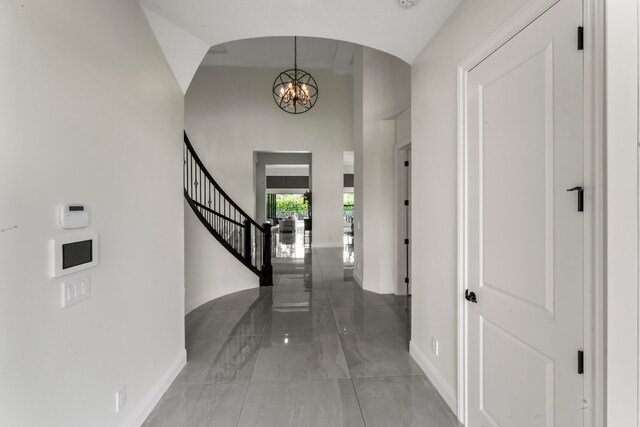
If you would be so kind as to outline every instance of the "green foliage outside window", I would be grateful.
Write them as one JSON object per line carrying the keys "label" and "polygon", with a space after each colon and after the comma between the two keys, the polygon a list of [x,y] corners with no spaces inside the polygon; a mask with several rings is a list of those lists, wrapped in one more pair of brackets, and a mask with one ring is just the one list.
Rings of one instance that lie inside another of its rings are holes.
{"label": "green foliage outside window", "polygon": [[[276,194],[276,217],[281,218],[291,215],[299,216],[298,215],[308,216],[308,208],[303,194]],[[343,200],[344,214],[345,218],[352,216],[354,203],[354,197],[353,193],[343,193]]]}
{"label": "green foliage outside window", "polygon": [[291,215],[307,215],[307,206],[304,201],[302,194],[276,194],[276,214],[278,218],[285,217]]}
{"label": "green foliage outside window", "polygon": [[343,200],[344,216],[345,218],[352,217],[353,213],[354,201],[354,194],[352,193],[343,193]]}

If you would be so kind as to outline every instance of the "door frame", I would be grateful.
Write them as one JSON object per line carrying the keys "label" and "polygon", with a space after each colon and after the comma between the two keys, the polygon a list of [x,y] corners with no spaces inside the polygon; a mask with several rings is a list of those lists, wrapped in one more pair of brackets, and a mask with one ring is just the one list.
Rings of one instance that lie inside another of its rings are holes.
{"label": "door frame", "polygon": [[[604,0],[583,0],[584,52],[584,163],[586,206],[584,214],[585,233],[584,278],[584,331],[585,371],[584,396],[588,403],[584,413],[584,427],[603,426],[605,413],[605,343],[605,300],[604,296],[605,276],[605,130],[604,87]],[[471,70],[561,0],[532,0],[458,65],[458,210],[457,299],[458,341],[457,416],[462,423],[467,425],[468,419],[467,394],[467,305],[463,291],[468,288],[467,263],[468,244],[467,235],[467,189],[465,184],[467,177],[467,134],[466,130],[467,92],[467,78]]]}
{"label": "door frame", "polygon": [[[400,240],[404,238],[406,222],[403,202],[405,197],[402,193],[405,183],[405,168],[404,164],[406,152],[411,146],[411,139],[407,139],[394,143],[394,179],[395,183],[394,188],[395,195],[394,200],[395,205],[394,212],[395,243],[394,248],[394,275],[397,281],[405,275],[401,273],[405,267],[402,262],[403,258],[403,251],[406,251],[405,244]],[[394,290],[396,295],[406,295],[406,286],[399,281],[394,284]],[[412,208],[410,203],[409,208]]]}

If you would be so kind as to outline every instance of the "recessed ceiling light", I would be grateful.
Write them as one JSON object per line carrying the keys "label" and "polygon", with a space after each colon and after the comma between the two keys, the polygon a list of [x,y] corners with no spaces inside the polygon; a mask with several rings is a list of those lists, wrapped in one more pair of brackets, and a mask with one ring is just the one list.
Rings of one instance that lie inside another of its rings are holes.
{"label": "recessed ceiling light", "polygon": [[398,3],[401,8],[403,8],[407,9],[412,7],[418,4],[419,2],[419,0],[398,0]]}

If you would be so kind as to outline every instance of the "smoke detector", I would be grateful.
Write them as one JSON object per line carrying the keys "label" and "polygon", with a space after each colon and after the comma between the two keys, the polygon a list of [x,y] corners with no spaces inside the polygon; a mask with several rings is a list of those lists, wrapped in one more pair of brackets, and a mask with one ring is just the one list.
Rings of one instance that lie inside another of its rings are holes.
{"label": "smoke detector", "polygon": [[411,8],[419,3],[419,0],[398,0],[398,3],[401,8],[403,8],[407,9]]}

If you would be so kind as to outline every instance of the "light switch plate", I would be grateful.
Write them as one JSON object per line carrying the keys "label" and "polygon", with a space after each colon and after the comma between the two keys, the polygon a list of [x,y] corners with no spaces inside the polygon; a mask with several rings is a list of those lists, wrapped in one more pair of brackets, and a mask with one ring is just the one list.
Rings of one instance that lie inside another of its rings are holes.
{"label": "light switch plate", "polygon": [[127,390],[126,386],[121,387],[116,393],[115,398],[116,408],[115,406],[116,412],[117,413],[119,413],[126,406],[127,400]]}
{"label": "light switch plate", "polygon": [[63,281],[62,286],[62,307],[65,308],[85,300],[89,298],[91,294],[91,278],[89,275],[85,275]]}
{"label": "light switch plate", "polygon": [[434,352],[437,357],[439,354],[439,343],[437,339],[433,337],[432,336],[431,347],[432,351]]}

